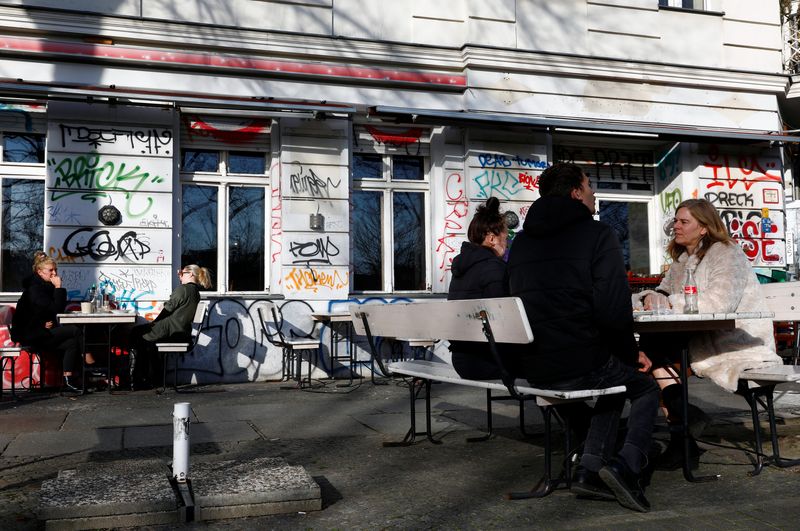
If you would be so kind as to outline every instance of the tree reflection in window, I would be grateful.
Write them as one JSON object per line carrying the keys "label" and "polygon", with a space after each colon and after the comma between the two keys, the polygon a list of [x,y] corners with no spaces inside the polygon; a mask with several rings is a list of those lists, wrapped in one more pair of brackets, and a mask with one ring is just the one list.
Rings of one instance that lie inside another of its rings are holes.
{"label": "tree reflection in window", "polygon": [[217,189],[210,186],[201,186],[185,184],[182,188],[183,193],[182,210],[182,216],[181,265],[196,264],[209,268],[212,272],[212,284],[217,284],[214,274],[217,263]]}
{"label": "tree reflection in window", "polygon": [[599,201],[599,219],[611,226],[621,243],[624,262],[627,270],[640,274],[648,274],[650,269],[648,220],[647,213],[647,204],[639,202],[605,201]]}
{"label": "tree reflection in window", "polygon": [[43,163],[45,154],[45,135],[41,134],[25,134],[3,133],[3,161],[15,163]]}
{"label": "tree reflection in window", "polygon": [[32,258],[35,251],[43,249],[44,197],[44,181],[5,178],[2,185],[2,262],[3,266],[2,283],[2,291],[22,291],[22,279],[30,275]]}
{"label": "tree reflection in window", "polygon": [[182,150],[182,160],[181,171],[186,172],[215,172],[219,171],[220,151],[198,150]]}
{"label": "tree reflection in window", "polygon": [[382,208],[382,192],[362,191],[356,191],[352,193],[351,232],[351,240],[353,259],[353,289],[359,291],[375,291],[383,289],[382,270],[382,234],[381,230],[383,217]]}
{"label": "tree reflection in window", "polygon": [[230,152],[228,155],[228,173],[239,174],[245,174],[264,175],[266,172],[266,158],[264,153],[250,152]]}
{"label": "tree reflection in window", "polygon": [[229,203],[228,207],[229,225],[228,289],[232,291],[263,291],[265,287],[265,246],[264,242],[265,228],[265,193],[263,188],[241,187],[232,187],[229,191]]}
{"label": "tree reflection in window", "polygon": [[419,192],[393,192],[394,281],[394,290],[425,290],[425,251],[424,194]]}

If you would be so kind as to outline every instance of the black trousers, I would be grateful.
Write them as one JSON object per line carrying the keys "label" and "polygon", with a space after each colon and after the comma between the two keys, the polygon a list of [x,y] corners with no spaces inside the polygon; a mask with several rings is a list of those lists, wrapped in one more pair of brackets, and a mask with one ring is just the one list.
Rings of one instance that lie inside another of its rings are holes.
{"label": "black trousers", "polygon": [[46,335],[42,336],[31,342],[33,347],[40,351],[52,351],[63,353],[63,371],[75,373],[80,367],[80,357],[83,352],[83,337],[81,329],[77,326],[73,325],[64,325],[46,329]]}

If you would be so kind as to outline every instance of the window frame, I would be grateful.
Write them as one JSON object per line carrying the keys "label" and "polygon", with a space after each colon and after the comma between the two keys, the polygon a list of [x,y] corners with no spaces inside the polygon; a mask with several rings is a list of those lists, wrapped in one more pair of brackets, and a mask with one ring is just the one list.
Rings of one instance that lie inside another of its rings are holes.
{"label": "window frame", "polygon": [[[0,131],[0,188],[6,179],[40,181],[45,188],[43,199],[46,204],[47,170],[46,166],[47,152],[47,133],[10,130]],[[44,137],[45,143],[45,156],[43,162],[12,162],[3,160],[3,153],[4,137],[6,133],[17,135],[28,135],[33,134]],[[5,243],[3,236],[2,216],[0,216],[0,295],[17,294],[22,292],[6,290],[2,283],[3,274],[6,266],[2,259],[2,250]],[[42,242],[44,243],[45,222],[46,214],[42,220]],[[0,209],[3,208],[1,195],[0,197]],[[42,207],[44,212],[44,203]]]}
{"label": "window frame", "polygon": [[[183,204],[183,185],[191,185],[215,187],[217,191],[217,257],[215,267],[215,284],[212,293],[220,295],[233,295],[238,296],[261,295],[270,292],[271,282],[270,254],[271,250],[271,242],[269,224],[271,209],[271,175],[270,168],[272,153],[269,141],[263,148],[240,148],[232,149],[224,144],[217,148],[211,147],[206,143],[202,145],[181,144],[179,164],[179,184],[180,204]],[[264,229],[263,239],[264,261],[264,285],[262,290],[230,290],[229,244],[230,226],[230,214],[228,210],[230,199],[230,190],[235,187],[246,187],[262,189],[264,193]],[[229,152],[247,152],[263,154],[265,161],[265,174],[228,173]],[[203,171],[189,172],[183,170],[184,151],[216,151],[220,154],[217,172]],[[180,215],[181,236],[179,257],[183,255],[183,219]]]}
{"label": "window frame", "polygon": [[[360,294],[390,293],[397,294],[412,294],[431,293],[433,288],[432,283],[431,214],[431,156],[378,152],[360,149],[352,152],[352,158],[361,155],[380,156],[382,164],[382,178],[356,178],[353,174],[354,163],[351,158],[351,188],[352,192],[382,192],[381,203],[383,215],[381,226],[381,267],[382,285],[380,290],[358,290],[351,286],[351,293]],[[425,273],[424,278],[425,288],[417,290],[403,290],[395,289],[394,266],[394,217],[393,202],[394,192],[415,192],[423,194],[424,207],[423,240]],[[422,180],[392,179],[392,174],[395,156],[417,157],[422,159]],[[353,266],[353,248],[351,244],[351,269]],[[354,278],[354,271],[351,271],[351,278]]]}

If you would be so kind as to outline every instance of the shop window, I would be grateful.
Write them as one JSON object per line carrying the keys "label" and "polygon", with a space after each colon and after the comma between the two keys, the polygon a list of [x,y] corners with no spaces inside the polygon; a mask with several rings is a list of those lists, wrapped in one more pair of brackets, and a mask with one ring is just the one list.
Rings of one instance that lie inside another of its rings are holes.
{"label": "shop window", "polygon": [[354,153],[352,164],[353,190],[351,197],[351,244],[353,275],[353,291],[361,292],[368,291],[396,292],[403,291],[425,291],[430,289],[429,250],[427,219],[429,184],[426,167],[428,159],[424,156],[397,154]]}
{"label": "shop window", "polygon": [[12,178],[0,178],[2,185],[2,291],[10,292],[22,291],[22,279],[30,275],[33,253],[43,249],[44,201],[44,179]]}
{"label": "shop window", "polygon": [[37,134],[9,133],[7,132],[3,134],[2,147],[2,158],[3,162],[19,163],[44,163],[45,157],[45,134]]}
{"label": "shop window", "polygon": [[183,149],[181,155],[182,211],[181,265],[194,263],[211,269],[216,290],[227,292],[255,292],[268,290],[267,259],[268,232],[266,226],[269,191],[268,168],[268,154],[264,151],[246,151],[199,149]]}
{"label": "shop window", "polygon": [[600,199],[598,213],[599,219],[612,227],[621,243],[626,270],[636,274],[648,274],[650,270],[650,242],[648,212],[648,204],[644,202],[638,202],[619,200],[604,200]]}

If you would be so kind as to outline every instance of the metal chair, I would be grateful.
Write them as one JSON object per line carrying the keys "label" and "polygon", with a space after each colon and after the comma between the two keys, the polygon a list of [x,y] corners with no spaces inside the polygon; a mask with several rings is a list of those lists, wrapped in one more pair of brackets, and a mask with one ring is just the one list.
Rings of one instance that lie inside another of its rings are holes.
{"label": "metal chair", "polygon": [[269,308],[272,319],[273,326],[279,338],[274,339],[267,329],[267,323],[262,314],[262,323],[269,342],[281,348],[283,352],[282,363],[282,381],[288,381],[295,378],[298,388],[302,388],[302,352],[305,351],[309,353],[308,385],[311,386],[312,359],[310,354],[314,353],[314,365],[319,364],[320,340],[316,338],[285,338],[275,305],[270,303]]}
{"label": "metal chair", "polygon": [[193,351],[197,344],[199,338],[200,332],[208,314],[209,301],[200,301],[197,306],[193,320],[190,340],[185,342],[158,342],[155,344],[158,353],[162,355],[163,361],[163,384],[160,392],[164,392],[166,388],[167,365],[169,356],[175,354],[174,359],[173,388],[177,393],[178,354],[183,355],[187,354]]}

